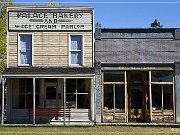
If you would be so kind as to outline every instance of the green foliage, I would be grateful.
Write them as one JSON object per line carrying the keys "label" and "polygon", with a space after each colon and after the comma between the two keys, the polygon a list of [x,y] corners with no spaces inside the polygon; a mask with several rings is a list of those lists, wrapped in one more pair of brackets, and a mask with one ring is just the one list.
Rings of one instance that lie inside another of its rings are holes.
{"label": "green foliage", "polygon": [[162,28],[163,26],[159,24],[161,23],[157,21],[157,20],[156,18],[152,24],[151,22],[151,27],[154,28]]}
{"label": "green foliage", "polygon": [[6,27],[6,20],[7,20],[6,16],[6,12],[7,6],[11,6],[13,5],[13,1],[11,0],[6,0],[8,1],[2,0],[0,0],[0,8],[1,6],[0,11],[0,75],[1,75],[3,71],[6,66],[6,34],[7,36]]}
{"label": "green foliage", "polygon": [[58,7],[59,5],[59,3],[52,0],[49,0],[48,5],[50,7]]}

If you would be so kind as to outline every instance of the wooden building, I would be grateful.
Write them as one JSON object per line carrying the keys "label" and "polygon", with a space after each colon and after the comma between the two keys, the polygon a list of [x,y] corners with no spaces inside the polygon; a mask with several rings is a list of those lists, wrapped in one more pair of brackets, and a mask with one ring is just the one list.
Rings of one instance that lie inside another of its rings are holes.
{"label": "wooden building", "polygon": [[[27,124],[45,123],[66,124],[76,122],[83,122],[94,123],[94,92],[95,68],[93,67],[94,63],[94,41],[93,20],[94,9],[90,7],[28,7],[22,6],[18,7],[14,6],[7,9],[8,14],[7,33],[7,67],[3,74],[3,80],[6,79],[7,85],[7,106],[4,105],[4,101],[3,99],[2,116],[2,124],[6,123],[15,124],[19,123],[22,124],[26,123]],[[3,120],[6,115],[6,121]],[[4,99],[4,94],[1,98]],[[4,110],[6,113],[4,116]],[[4,87],[3,88],[3,93],[4,93]]]}
{"label": "wooden building", "polygon": [[132,122],[141,123],[143,122],[148,123],[171,123],[180,122],[179,94],[180,88],[180,80],[179,72],[180,68],[179,64],[180,56],[180,29],[172,28],[153,28],[115,29],[101,28],[101,24],[96,24],[95,37],[95,57],[97,73],[96,78],[98,80],[96,86],[97,108],[96,112],[97,118],[97,122],[108,123],[128,123]]}

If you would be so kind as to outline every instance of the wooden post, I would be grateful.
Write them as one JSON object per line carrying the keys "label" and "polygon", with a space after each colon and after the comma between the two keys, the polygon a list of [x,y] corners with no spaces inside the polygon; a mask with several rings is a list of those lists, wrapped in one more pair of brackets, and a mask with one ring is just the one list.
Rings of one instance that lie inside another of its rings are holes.
{"label": "wooden post", "polygon": [[36,89],[35,84],[35,78],[33,78],[33,125],[35,125],[35,98],[36,94],[35,91],[36,93],[35,87]]}
{"label": "wooden post", "polygon": [[150,122],[152,122],[152,98],[151,85],[151,71],[149,71],[149,101],[150,107],[149,105],[150,115]]}
{"label": "wooden post", "polygon": [[175,82],[175,77],[173,75],[173,110],[174,118],[174,122],[176,122],[175,118],[176,114],[175,111],[176,113],[175,100],[175,86],[174,88]]}
{"label": "wooden post", "polygon": [[102,74],[101,78],[102,76],[101,81],[102,79],[101,84],[102,91],[101,95],[102,99],[102,103],[100,104],[102,104],[101,109],[101,115],[102,113],[101,118],[101,120],[104,121],[103,119],[104,117],[104,110],[103,112],[104,108],[103,110],[104,106],[104,72],[102,72]]}
{"label": "wooden post", "polygon": [[127,74],[125,70],[125,122],[128,122],[128,112],[127,107],[128,109],[127,104],[128,106],[127,100],[128,96],[127,98]]}
{"label": "wooden post", "polygon": [[164,100],[163,97],[163,92],[164,94],[163,89],[163,84],[161,84],[162,97],[162,102],[161,100],[162,104],[162,114],[163,112],[164,107],[163,100]]}
{"label": "wooden post", "polygon": [[2,110],[1,114],[2,112],[1,117],[1,125],[5,124],[4,123],[4,78],[2,78]]}
{"label": "wooden post", "polygon": [[66,111],[65,113],[66,105],[66,92],[65,94],[66,90],[66,78],[64,78],[64,89],[63,94],[64,92],[63,96],[64,94],[63,98],[63,102],[64,114],[63,112],[64,116],[63,114],[64,122],[64,127],[66,124],[65,118],[67,117],[65,115]]}
{"label": "wooden post", "polygon": [[115,84],[113,84],[113,100],[114,98],[113,102],[114,106],[112,107],[114,107],[113,111],[114,109],[113,114],[113,120],[115,120],[115,107],[116,109],[115,104],[115,99],[116,101],[115,96]]}

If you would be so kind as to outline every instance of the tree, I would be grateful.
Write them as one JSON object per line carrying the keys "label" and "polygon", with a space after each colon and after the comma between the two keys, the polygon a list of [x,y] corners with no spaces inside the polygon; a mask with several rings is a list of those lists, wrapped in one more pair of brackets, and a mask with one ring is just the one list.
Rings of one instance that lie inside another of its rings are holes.
{"label": "tree", "polygon": [[154,28],[162,28],[162,25],[159,24],[161,23],[157,21],[157,20],[156,18],[152,24],[151,22],[151,27]]}
{"label": "tree", "polygon": [[52,0],[49,0],[48,5],[50,7],[55,7],[59,6],[59,3]]}
{"label": "tree", "polygon": [[6,19],[7,21],[6,14],[6,10],[7,6],[11,6],[13,5],[13,1],[11,0],[0,0],[0,77],[2,73],[6,66],[6,34],[7,36],[6,32],[7,34],[6,29]]}

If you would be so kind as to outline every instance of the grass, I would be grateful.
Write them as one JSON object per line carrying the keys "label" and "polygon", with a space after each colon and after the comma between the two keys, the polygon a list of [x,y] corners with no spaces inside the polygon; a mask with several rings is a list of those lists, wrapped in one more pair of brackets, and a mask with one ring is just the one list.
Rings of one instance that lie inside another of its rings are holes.
{"label": "grass", "polygon": [[167,135],[180,134],[180,128],[176,127],[166,127],[148,126],[98,126],[94,127],[0,127],[0,135],[3,134],[19,134],[42,134],[63,134],[72,135],[70,134],[77,135],[82,135],[84,134],[93,135],[104,134],[102,135],[117,134],[136,135],[146,134],[148,135],[152,134],[156,135],[163,134]]}

